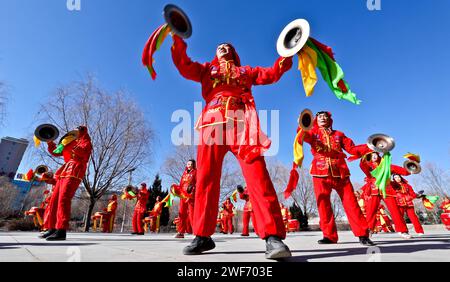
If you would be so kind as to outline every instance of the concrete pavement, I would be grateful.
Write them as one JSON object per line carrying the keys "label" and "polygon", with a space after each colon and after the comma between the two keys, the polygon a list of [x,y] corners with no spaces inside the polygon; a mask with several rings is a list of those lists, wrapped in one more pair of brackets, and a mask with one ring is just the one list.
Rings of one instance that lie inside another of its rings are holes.
{"label": "concrete pavement", "polygon": [[[182,249],[194,238],[190,234],[184,239],[173,239],[174,234],[147,234],[143,236],[135,236],[117,233],[110,234],[94,233],[68,233],[68,241],[56,242],[50,242],[37,238],[38,232],[0,232],[0,262],[9,261],[32,262],[49,261],[53,262],[78,261],[88,262],[93,261],[158,262],[219,262],[223,261],[232,262],[269,262],[264,257],[265,243],[253,234],[249,237],[242,237],[237,234],[230,235],[216,234],[213,238],[216,243],[216,249],[199,256],[183,256]],[[414,239],[408,240],[402,239],[396,234],[389,234],[383,233],[373,236],[373,240],[378,246],[368,248],[360,245],[350,231],[340,231],[340,244],[330,245],[318,245],[317,241],[322,237],[320,232],[305,232],[289,233],[286,241],[294,256],[286,261],[330,262],[399,261],[445,261],[450,262],[450,231],[446,231],[442,225],[435,226],[425,226],[426,236],[416,237],[413,231]]]}

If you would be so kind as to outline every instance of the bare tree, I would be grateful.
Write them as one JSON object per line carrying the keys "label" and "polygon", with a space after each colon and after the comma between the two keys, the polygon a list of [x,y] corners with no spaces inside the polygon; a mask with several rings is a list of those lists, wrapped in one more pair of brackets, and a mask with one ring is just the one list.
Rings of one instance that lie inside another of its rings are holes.
{"label": "bare tree", "polygon": [[426,163],[423,168],[421,174],[419,174],[420,184],[427,192],[431,193],[435,193],[441,196],[450,195],[450,175],[437,165],[433,163]]}
{"label": "bare tree", "polygon": [[8,177],[0,177],[0,218],[4,218],[15,215],[18,211],[18,210],[15,206],[19,191],[18,190],[10,181]]}
{"label": "bare tree", "polygon": [[317,214],[317,207],[312,178],[309,173],[307,169],[301,168],[299,172],[299,181],[296,189],[292,194],[293,198],[297,204],[301,209],[305,216],[311,216]]}
{"label": "bare tree", "polygon": [[[50,97],[46,104],[42,105],[38,117],[47,122],[53,123],[64,133],[80,125],[86,125],[92,141],[93,149],[86,175],[83,179],[82,186],[89,200],[89,204],[86,213],[84,231],[89,231],[91,215],[96,202],[108,191],[121,189],[126,183],[129,170],[134,168],[141,169],[149,163],[151,152],[150,145],[154,139],[154,135],[150,126],[146,121],[142,110],[122,91],[110,93],[98,87],[92,77],[88,76],[86,80],[58,88]],[[46,151],[46,146],[41,146],[39,152],[44,163],[52,163],[54,167],[61,165],[62,161],[49,155]]]}
{"label": "bare tree", "polygon": [[171,155],[166,158],[162,167],[162,170],[165,175],[169,176],[173,183],[179,183],[179,182],[184,171],[187,163],[190,159],[196,159],[196,151],[195,146],[181,145],[183,146],[177,146]]}

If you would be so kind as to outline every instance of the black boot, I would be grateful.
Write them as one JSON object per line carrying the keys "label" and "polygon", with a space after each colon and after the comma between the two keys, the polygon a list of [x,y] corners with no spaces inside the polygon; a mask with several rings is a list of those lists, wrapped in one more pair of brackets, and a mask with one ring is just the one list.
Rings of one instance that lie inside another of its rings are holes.
{"label": "black boot", "polygon": [[48,241],[61,241],[66,240],[66,230],[62,229],[57,229],[55,233],[45,239]]}
{"label": "black boot", "polygon": [[39,236],[39,238],[44,239],[45,239],[50,236],[54,234],[56,231],[56,229],[50,229],[48,230]]}
{"label": "black boot", "polygon": [[190,245],[186,246],[183,250],[183,254],[188,255],[197,255],[209,250],[211,250],[215,248],[215,244],[211,237],[203,237],[197,236],[191,243]]}
{"label": "black boot", "polygon": [[274,236],[269,236],[266,240],[266,250],[265,257],[268,259],[277,259],[290,257],[292,256],[290,251],[288,247],[282,242],[281,238]]}
{"label": "black boot", "polygon": [[335,242],[326,237],[322,238],[324,239],[318,240],[318,244],[335,244],[338,242]]}
{"label": "black boot", "polygon": [[360,238],[359,236],[359,240],[362,245],[368,246],[372,246],[377,245],[371,241],[369,237],[365,236],[361,236]]}

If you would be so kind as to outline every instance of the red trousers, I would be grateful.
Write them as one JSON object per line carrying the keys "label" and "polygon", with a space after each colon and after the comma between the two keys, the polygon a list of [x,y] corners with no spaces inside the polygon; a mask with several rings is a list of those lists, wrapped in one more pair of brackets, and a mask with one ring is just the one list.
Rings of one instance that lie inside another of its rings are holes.
{"label": "red trousers", "polygon": [[[197,236],[202,236],[207,237],[214,234],[216,223],[220,193],[220,185],[222,165],[225,154],[230,151],[237,157],[237,145],[207,145],[202,143],[198,146],[197,157],[197,163],[198,165],[194,212],[193,232]],[[256,232],[259,237],[263,239],[273,235],[284,239],[286,235],[284,227],[280,208],[276,192],[267,170],[265,161],[263,155],[255,159],[252,163],[248,163],[238,157],[239,162],[247,185],[250,199],[254,213]]]}
{"label": "red trousers", "polygon": [[71,213],[71,202],[73,197],[81,182],[81,180],[76,178],[61,178],[57,180],[57,181],[53,190],[50,201],[44,216],[44,227],[47,229],[62,229],[67,230],[69,226],[70,217]]}
{"label": "red trousers", "polygon": [[243,227],[242,234],[247,235],[249,234],[249,226],[250,218],[252,219],[252,223],[255,229],[255,224],[254,215],[253,211],[245,211],[244,209],[243,216]]}
{"label": "red trousers", "polygon": [[179,224],[179,228],[178,232],[181,233],[192,233],[192,227],[194,208],[194,204],[192,200],[186,202],[185,198],[180,200],[179,213],[179,220],[180,220]]}
{"label": "red trousers", "polygon": [[[397,205],[395,197],[387,197],[383,199],[391,215],[394,225],[395,231],[404,233],[408,231],[406,224],[400,211]],[[380,195],[371,195],[366,204],[366,217],[370,230],[374,230],[376,226],[377,216],[376,216],[382,196]]]}
{"label": "red trousers", "polygon": [[314,188],[320,219],[320,227],[323,233],[323,236],[335,242],[338,242],[338,234],[330,199],[332,190],[335,189],[341,200],[351,228],[355,236],[359,237],[364,236],[368,236],[369,232],[368,225],[366,220],[357,202],[352,185],[349,178],[323,177],[313,177]]}
{"label": "red trousers", "polygon": [[133,214],[132,223],[133,232],[138,233],[144,233],[144,229],[143,227],[144,223],[143,222],[145,210],[135,209]]}
{"label": "red trousers", "polygon": [[414,227],[416,233],[424,233],[424,232],[423,228],[415,212],[414,207],[399,207],[400,212],[403,217],[405,214],[405,212],[408,216]]}

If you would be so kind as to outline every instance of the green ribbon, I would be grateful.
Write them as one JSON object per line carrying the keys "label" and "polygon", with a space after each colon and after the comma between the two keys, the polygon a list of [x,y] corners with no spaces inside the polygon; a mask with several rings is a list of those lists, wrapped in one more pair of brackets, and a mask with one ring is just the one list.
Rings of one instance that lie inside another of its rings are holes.
{"label": "green ribbon", "polygon": [[59,144],[55,150],[52,152],[56,154],[61,154],[64,148],[64,145],[63,144]]}
{"label": "green ribbon", "polygon": [[392,158],[391,154],[388,152],[386,153],[385,153],[380,163],[377,168],[374,169],[371,173],[372,176],[375,177],[376,181],[375,183],[379,190],[382,194],[385,199],[386,195],[386,187],[388,184],[390,180],[391,174],[391,166]]}
{"label": "green ribbon", "polygon": [[[362,102],[357,98],[355,93],[351,91],[349,85],[343,80],[344,76],[344,72],[337,62],[333,60],[330,56],[321,50],[309,39],[306,44],[311,48],[317,53],[317,66],[321,73],[324,80],[325,80],[329,87],[338,99],[343,99],[348,101],[354,104],[358,105]],[[348,90],[349,91],[345,93],[339,88],[338,83],[342,79]]]}

